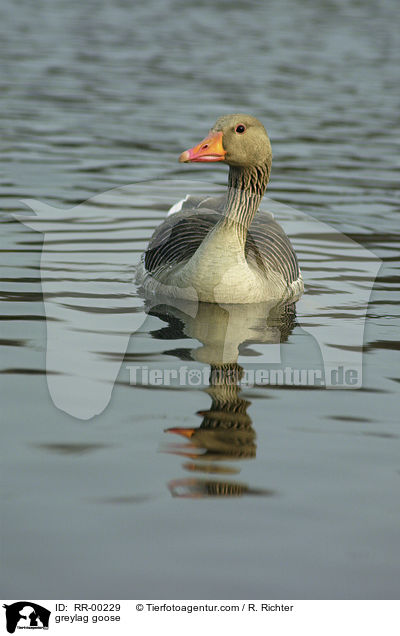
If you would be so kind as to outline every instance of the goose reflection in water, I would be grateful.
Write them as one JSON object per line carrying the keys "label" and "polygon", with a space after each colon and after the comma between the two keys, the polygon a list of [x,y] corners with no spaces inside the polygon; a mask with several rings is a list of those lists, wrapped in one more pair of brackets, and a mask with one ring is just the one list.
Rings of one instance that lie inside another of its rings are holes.
{"label": "goose reflection in water", "polygon": [[[183,466],[187,471],[222,474],[239,472],[239,468],[233,468],[217,465],[219,461],[230,460],[250,459],[256,456],[256,434],[247,411],[250,402],[240,397],[240,388],[239,383],[243,376],[243,368],[235,363],[220,366],[212,365],[210,373],[210,387],[204,390],[210,395],[212,400],[211,409],[196,413],[204,418],[199,428],[168,428],[166,432],[180,434],[190,441],[186,451],[176,450],[176,454],[189,458],[194,461]],[[247,484],[225,480],[190,478],[171,481],[168,485],[173,496],[190,497],[225,496],[238,496],[246,494],[259,494],[270,495],[273,491],[250,488]]]}
{"label": "goose reflection in water", "polygon": [[[207,478],[193,477],[169,481],[168,487],[173,497],[197,498],[254,495],[270,496],[274,494],[273,490],[255,488],[235,480],[227,479],[225,475],[238,473],[240,469],[222,463],[227,461],[255,459],[256,453],[256,433],[247,410],[252,403],[240,396],[244,370],[237,362],[241,347],[253,343],[278,344],[287,340],[295,324],[295,305],[266,303],[247,305],[222,305],[203,303],[196,304],[174,301],[174,305],[160,304],[151,308],[148,313],[168,322],[168,327],[151,333],[159,339],[196,338],[202,345],[192,350],[182,349],[167,352],[181,358],[210,364],[209,386],[203,389],[211,398],[211,408],[196,413],[203,418],[198,428],[173,427],[166,429],[166,433],[180,435],[187,440],[185,447],[169,444],[168,451],[189,460],[182,467],[189,472],[208,474]],[[212,474],[220,475],[220,478],[210,478]]]}

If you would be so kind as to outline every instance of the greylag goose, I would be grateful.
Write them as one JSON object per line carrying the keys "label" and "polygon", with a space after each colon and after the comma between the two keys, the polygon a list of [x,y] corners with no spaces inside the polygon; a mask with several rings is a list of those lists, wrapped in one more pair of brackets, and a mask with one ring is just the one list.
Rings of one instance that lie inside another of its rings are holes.
{"label": "greylag goose", "polygon": [[180,204],[174,206],[164,222],[155,230],[138,270],[138,281],[146,293],[157,293],[176,298],[226,304],[256,303],[274,299],[296,299],[303,291],[303,282],[295,253],[286,234],[270,213],[257,211],[268,183],[272,159],[271,145],[265,128],[256,118],[245,114],[233,114],[219,118],[207,137],[196,146],[182,153],[178,161],[186,163],[223,161],[230,166],[227,193],[222,197],[201,199],[189,196]]}

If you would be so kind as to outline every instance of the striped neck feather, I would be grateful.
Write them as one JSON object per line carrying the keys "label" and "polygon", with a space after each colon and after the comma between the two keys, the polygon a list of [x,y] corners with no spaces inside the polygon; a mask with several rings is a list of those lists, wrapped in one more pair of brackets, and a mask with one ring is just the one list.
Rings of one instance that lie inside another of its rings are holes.
{"label": "striped neck feather", "polygon": [[242,168],[231,166],[229,172],[228,189],[226,203],[224,211],[224,218],[220,223],[223,225],[233,226],[240,237],[245,241],[248,229],[258,209],[268,183],[269,175],[269,168],[266,164],[265,166]]}

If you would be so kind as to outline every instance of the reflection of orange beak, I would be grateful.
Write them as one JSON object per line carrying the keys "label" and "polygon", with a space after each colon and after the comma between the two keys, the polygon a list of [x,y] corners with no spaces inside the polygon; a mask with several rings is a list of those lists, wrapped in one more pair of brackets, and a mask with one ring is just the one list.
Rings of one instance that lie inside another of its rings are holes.
{"label": "reflection of orange beak", "polygon": [[181,162],[210,162],[223,161],[225,158],[226,152],[223,147],[222,140],[223,134],[221,130],[220,132],[212,132],[202,141],[197,146],[185,151],[180,155],[179,160]]}
{"label": "reflection of orange beak", "polygon": [[179,434],[188,438],[189,439],[193,436],[195,429],[185,428],[181,428],[177,427],[179,428],[171,428],[165,429],[165,432]]}

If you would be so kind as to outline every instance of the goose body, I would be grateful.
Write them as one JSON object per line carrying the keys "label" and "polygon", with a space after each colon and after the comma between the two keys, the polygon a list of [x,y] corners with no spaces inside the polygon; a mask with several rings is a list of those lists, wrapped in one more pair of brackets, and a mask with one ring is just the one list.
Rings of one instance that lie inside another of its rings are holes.
{"label": "goose body", "polygon": [[138,270],[138,281],[147,293],[160,293],[170,297],[220,303],[250,303],[295,298],[303,292],[302,278],[295,253],[287,236],[271,214],[258,209],[268,182],[272,158],[270,144],[266,131],[257,119],[248,115],[239,114],[222,117],[218,120],[207,138],[195,147],[181,154],[180,162],[201,162],[224,161],[230,165],[227,195],[217,198],[188,196],[181,202],[172,207],[166,219],[154,232]]}

